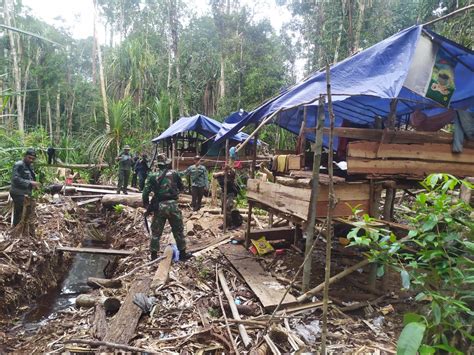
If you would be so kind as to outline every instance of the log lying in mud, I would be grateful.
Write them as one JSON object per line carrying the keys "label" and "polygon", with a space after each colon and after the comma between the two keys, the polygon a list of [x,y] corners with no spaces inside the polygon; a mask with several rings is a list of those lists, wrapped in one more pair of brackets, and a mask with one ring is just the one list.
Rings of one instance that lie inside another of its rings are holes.
{"label": "log lying in mud", "polygon": [[104,310],[107,312],[113,313],[117,312],[120,308],[121,303],[119,299],[112,297],[95,297],[91,295],[87,294],[80,294],[76,299],[76,306],[83,308],[90,308],[94,307],[99,304],[103,306]]}
{"label": "log lying in mud", "polygon": [[113,279],[108,279],[100,278],[90,277],[87,279],[87,283],[90,287],[95,288],[101,288],[99,287],[108,288],[121,288],[122,284],[121,280]]}
{"label": "log lying in mud", "polygon": [[128,293],[119,312],[114,317],[110,323],[106,335],[103,340],[107,342],[111,342],[121,344],[128,344],[129,342],[135,334],[135,330],[142,313],[142,309],[136,305],[133,301],[134,298],[137,293],[142,293],[147,294],[150,288],[151,278],[145,276],[145,277],[135,280],[131,285]]}

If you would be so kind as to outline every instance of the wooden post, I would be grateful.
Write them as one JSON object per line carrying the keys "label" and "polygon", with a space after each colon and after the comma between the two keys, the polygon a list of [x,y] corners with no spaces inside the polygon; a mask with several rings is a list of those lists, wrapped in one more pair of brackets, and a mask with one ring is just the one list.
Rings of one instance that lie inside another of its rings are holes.
{"label": "wooden post", "polygon": [[268,228],[272,228],[273,227],[274,217],[273,213],[269,212],[268,219]]}
{"label": "wooden post", "polygon": [[250,233],[251,227],[252,213],[253,203],[252,201],[248,201],[248,211],[246,228],[245,241],[245,247],[248,248],[249,248],[250,244]]}
{"label": "wooden post", "polygon": [[251,174],[251,178],[254,179],[255,177],[256,160],[257,154],[257,146],[258,136],[258,132],[255,134],[254,143],[252,154],[252,159]]}
{"label": "wooden post", "polygon": [[396,116],[396,111],[398,100],[396,99],[392,99],[390,103],[390,113],[388,119],[388,127],[390,130],[394,130],[395,126]]}
{"label": "wooden post", "polygon": [[323,296],[323,321],[322,334],[321,353],[326,355],[327,324],[329,294],[329,285],[331,266],[332,241],[334,232],[332,222],[334,210],[336,203],[336,198],[334,188],[333,175],[333,168],[334,152],[333,148],[334,128],[334,122],[335,120],[332,103],[330,77],[329,63],[326,66],[327,93],[328,99],[328,110],[330,121],[329,149],[328,162],[329,187],[328,192],[329,196],[328,201],[329,199],[327,218],[326,254],[325,263],[325,286]]}
{"label": "wooden post", "polygon": [[226,218],[227,214],[227,195],[228,173],[228,169],[229,147],[229,139],[226,139],[225,151],[225,155],[224,176],[224,180],[223,199],[222,197],[223,205],[223,233],[225,233],[227,229],[227,222]]}
{"label": "wooden post", "polygon": [[[319,174],[321,159],[323,131],[325,114],[324,107],[325,99],[323,95],[320,95],[319,102],[317,126],[316,127],[316,140],[313,149],[313,166],[311,188],[311,194],[308,212],[306,231],[306,248],[305,253],[307,254],[311,249],[313,242],[317,200],[319,189]],[[304,265],[303,274],[303,291],[309,290],[312,262],[312,258],[308,256]]]}
{"label": "wooden post", "polygon": [[175,159],[176,155],[176,137],[172,137],[172,144],[171,153],[172,165],[172,169],[175,169],[176,165]]}

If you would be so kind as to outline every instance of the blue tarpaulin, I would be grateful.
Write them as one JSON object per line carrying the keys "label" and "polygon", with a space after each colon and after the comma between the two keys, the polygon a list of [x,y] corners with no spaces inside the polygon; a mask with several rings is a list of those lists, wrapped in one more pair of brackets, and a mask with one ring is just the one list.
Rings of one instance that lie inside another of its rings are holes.
{"label": "blue tarpaulin", "polygon": [[[420,26],[414,26],[400,32],[345,60],[332,66],[330,70],[330,77],[333,105],[336,118],[335,127],[341,126],[344,120],[360,125],[374,126],[376,116],[387,118],[390,112],[390,104],[393,99],[398,99],[396,110],[398,124],[406,123],[410,113],[418,109],[430,115],[445,111],[447,106],[457,109],[474,110],[474,52]],[[275,114],[272,122],[296,134],[299,133],[303,117],[303,107],[308,106],[307,121],[307,128],[316,126],[317,107],[319,96],[327,94],[326,75],[323,71],[314,74],[304,81],[284,91],[240,119],[222,127],[216,137],[217,142],[225,139],[247,125],[260,122],[270,115]],[[436,81],[442,74],[451,78],[451,87],[453,91],[449,94],[449,83],[441,90],[445,101],[435,100],[430,90],[439,88],[440,81]],[[314,141],[314,134],[307,134],[306,138]],[[327,127],[329,123],[326,104],[325,109]]]}
{"label": "blue tarpaulin", "polygon": [[[207,138],[211,138],[216,135],[221,128],[223,124],[213,119],[199,114],[194,116],[188,117],[183,117],[174,123],[160,135],[152,140],[152,142],[156,143],[161,140],[175,136],[174,135],[188,131],[194,131],[206,137]],[[235,135],[232,135],[230,139],[236,141],[243,141],[249,136],[241,131]]]}

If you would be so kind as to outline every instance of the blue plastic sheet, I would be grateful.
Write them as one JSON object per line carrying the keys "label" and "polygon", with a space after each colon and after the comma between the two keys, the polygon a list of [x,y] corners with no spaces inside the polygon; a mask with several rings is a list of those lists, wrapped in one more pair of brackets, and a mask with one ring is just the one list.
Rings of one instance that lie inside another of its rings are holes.
{"label": "blue plastic sheet", "polygon": [[[405,87],[406,80],[415,57],[415,53],[421,36],[430,40],[434,48],[442,48],[456,64],[454,68],[455,90],[450,103],[451,108],[473,111],[474,105],[474,52],[420,26],[413,26],[398,33],[347,59],[330,67],[330,76],[333,105],[336,118],[335,127],[341,126],[344,120],[369,127],[374,126],[376,116],[387,117],[390,111],[390,101],[397,97],[398,103],[396,108],[397,124],[406,124],[410,113],[418,109],[430,114],[446,110],[438,103]],[[224,124],[216,137],[217,143],[234,134],[247,125],[261,122],[264,118],[277,113],[271,122],[298,135],[303,118],[303,106],[308,106],[307,127],[315,127],[318,99],[327,92],[325,71],[314,74],[304,81],[286,90],[246,115],[242,115],[239,121],[235,115],[229,124]],[[314,142],[314,134],[307,134],[306,138]],[[330,125],[325,104],[326,126]],[[420,59],[419,53],[416,59]]]}

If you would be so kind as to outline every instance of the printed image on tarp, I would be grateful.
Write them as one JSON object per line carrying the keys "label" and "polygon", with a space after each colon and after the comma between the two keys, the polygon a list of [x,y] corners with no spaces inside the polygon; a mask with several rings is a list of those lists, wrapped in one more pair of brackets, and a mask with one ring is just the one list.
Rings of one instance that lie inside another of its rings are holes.
{"label": "printed image on tarp", "polygon": [[454,74],[454,69],[456,62],[452,60],[443,48],[439,48],[437,53],[435,62],[432,73],[431,79],[425,96],[446,106],[448,106],[455,89]]}

